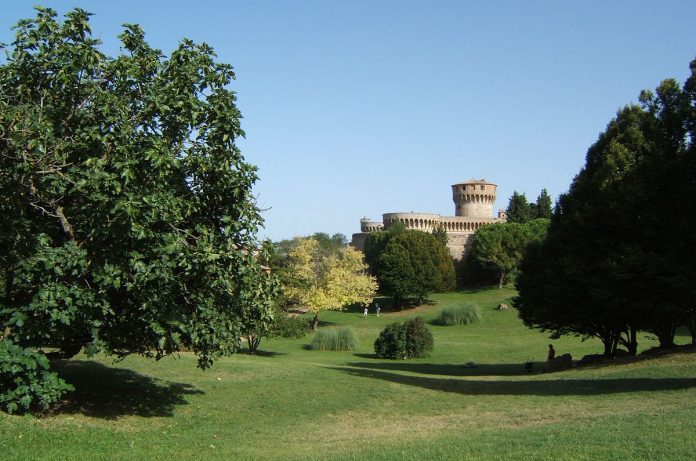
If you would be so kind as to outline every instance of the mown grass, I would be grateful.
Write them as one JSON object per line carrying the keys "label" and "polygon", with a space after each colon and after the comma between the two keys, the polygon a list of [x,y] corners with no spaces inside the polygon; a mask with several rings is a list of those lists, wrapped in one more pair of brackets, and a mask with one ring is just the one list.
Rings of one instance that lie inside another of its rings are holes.
{"label": "mown grass", "polygon": [[[511,290],[485,290],[434,295],[432,304],[417,308],[362,317],[362,311],[321,313],[322,328],[351,327],[358,339],[358,349],[350,352],[321,352],[306,349],[312,338],[262,341],[259,356],[242,354],[221,360],[206,372],[195,369],[195,358],[188,354],[153,362],[134,356],[116,364],[108,358],[89,359],[81,356],[62,365],[59,370],[78,390],[60,411],[46,417],[0,415],[0,451],[5,459],[165,459],[385,459],[692,459],[696,449],[696,355],[678,354],[613,366],[601,366],[558,373],[524,373],[524,361],[534,357],[536,372],[542,369],[549,341],[546,335],[524,328],[514,310],[497,311],[493,308],[514,294]],[[380,330],[390,323],[419,315],[431,322],[443,308],[464,302],[476,302],[484,313],[479,323],[464,326],[430,327],[436,339],[433,354],[425,359],[395,361],[375,359],[372,345]],[[566,337],[553,341],[558,354],[570,353],[576,358],[602,350],[598,342]],[[656,344],[641,336],[641,350]]]}

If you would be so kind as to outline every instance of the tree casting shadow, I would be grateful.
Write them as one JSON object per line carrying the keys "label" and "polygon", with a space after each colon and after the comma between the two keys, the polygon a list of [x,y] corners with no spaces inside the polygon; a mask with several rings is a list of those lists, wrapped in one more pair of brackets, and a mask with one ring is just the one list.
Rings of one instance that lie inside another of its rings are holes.
{"label": "tree casting shadow", "polygon": [[188,404],[185,395],[204,394],[189,384],[157,380],[126,369],[113,368],[91,361],[70,360],[56,362],[51,365],[64,379],[75,387],[75,391],[68,394],[67,398],[56,412],[63,414],[77,414],[106,419],[116,419],[122,416],[131,415],[146,417],[162,417],[173,416],[173,411],[176,406]]}
{"label": "tree casting shadow", "polygon": [[426,377],[400,374],[363,368],[335,367],[335,370],[355,376],[364,377],[445,392],[451,392],[466,395],[528,395],[551,396],[586,395],[596,395],[646,391],[682,390],[696,387],[696,378],[628,378],[606,379],[561,379],[532,381],[528,380],[512,381],[484,381]]}

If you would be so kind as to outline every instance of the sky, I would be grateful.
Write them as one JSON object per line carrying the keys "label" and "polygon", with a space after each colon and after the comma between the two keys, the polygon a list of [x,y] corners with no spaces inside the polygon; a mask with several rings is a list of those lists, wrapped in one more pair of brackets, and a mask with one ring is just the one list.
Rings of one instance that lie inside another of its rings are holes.
{"label": "sky", "polygon": [[[284,1],[74,0],[41,2],[63,14],[77,6],[93,13],[92,28],[107,55],[116,56],[120,50],[117,37],[124,23],[138,23],[144,28],[148,42],[169,55],[183,37],[210,44],[221,61],[233,65],[237,78],[231,87],[237,94],[245,137],[238,143],[247,161],[259,167],[259,180],[253,189],[266,224],[259,237],[276,241],[320,232],[350,234],[359,232],[362,217],[380,221],[384,212],[413,212],[454,215],[450,186],[476,177],[499,185],[494,210],[505,208],[514,190],[534,201],[544,187],[554,199],[566,190],[584,163],[586,151],[622,106],[636,102],[641,89],[654,89],[665,77],[685,81],[691,60],[696,59],[695,1],[456,1],[363,0]],[[33,17],[33,1],[3,1],[0,17],[0,42],[12,42],[11,26],[19,19]]]}

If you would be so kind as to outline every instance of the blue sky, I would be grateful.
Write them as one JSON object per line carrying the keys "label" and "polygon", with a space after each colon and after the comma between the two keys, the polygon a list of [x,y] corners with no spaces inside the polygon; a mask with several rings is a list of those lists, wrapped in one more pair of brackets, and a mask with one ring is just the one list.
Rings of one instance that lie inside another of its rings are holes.
{"label": "blue sky", "polygon": [[[689,62],[696,57],[696,1],[487,1],[226,1],[71,1],[43,1],[62,14],[76,5],[94,13],[93,28],[108,55],[119,52],[117,36],[125,22],[142,24],[150,43],[169,55],[183,36],[213,45],[221,61],[232,64],[238,76],[234,86],[247,137],[239,142],[247,160],[259,167],[260,180],[254,189],[267,224],[260,236],[276,240],[319,232],[351,234],[359,231],[359,219],[365,216],[378,220],[387,212],[410,211],[453,215],[450,185],[472,178],[484,178],[499,185],[495,208],[505,208],[514,189],[534,200],[544,186],[554,198],[565,191],[583,164],[586,151],[621,106],[636,101],[641,89],[652,89],[664,78],[686,79]],[[12,41],[11,25],[19,19],[33,16],[32,2],[15,1],[3,3],[0,19],[0,42]]]}

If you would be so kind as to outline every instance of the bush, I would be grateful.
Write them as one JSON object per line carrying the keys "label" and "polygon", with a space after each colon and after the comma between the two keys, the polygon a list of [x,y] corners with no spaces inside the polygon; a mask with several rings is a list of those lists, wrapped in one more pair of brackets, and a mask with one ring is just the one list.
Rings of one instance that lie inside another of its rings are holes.
{"label": "bush", "polygon": [[51,404],[57,401],[68,391],[75,389],[60,378],[56,373],[49,371],[49,362],[45,355],[28,348],[22,348],[9,340],[0,340],[0,409],[9,413],[22,412],[34,410],[47,410]]}
{"label": "bush", "polygon": [[447,307],[443,309],[438,317],[433,323],[439,325],[445,326],[462,325],[467,325],[477,323],[481,320],[481,312],[477,304],[471,303],[466,303],[455,306]]}
{"label": "bush", "polygon": [[303,338],[310,329],[309,320],[301,316],[291,317],[286,314],[277,317],[277,320],[272,329],[270,336],[278,336],[286,338]]}
{"label": "bush", "polygon": [[348,327],[341,327],[336,329],[319,329],[316,333],[310,345],[311,350],[345,351],[355,350],[357,346],[357,340],[352,329]]}
{"label": "bush", "polygon": [[400,359],[426,357],[433,350],[434,342],[432,334],[421,317],[417,317],[401,324],[395,323],[388,325],[380,334],[374,344],[376,354],[379,358]]}
{"label": "bush", "polygon": [[404,327],[406,331],[406,358],[418,358],[427,356],[433,351],[434,341],[432,334],[421,317],[416,317],[405,322]]}
{"label": "bush", "polygon": [[406,331],[400,323],[394,323],[389,325],[383,330],[381,332],[374,344],[375,352],[379,358],[398,359],[407,358],[405,357],[406,345]]}

